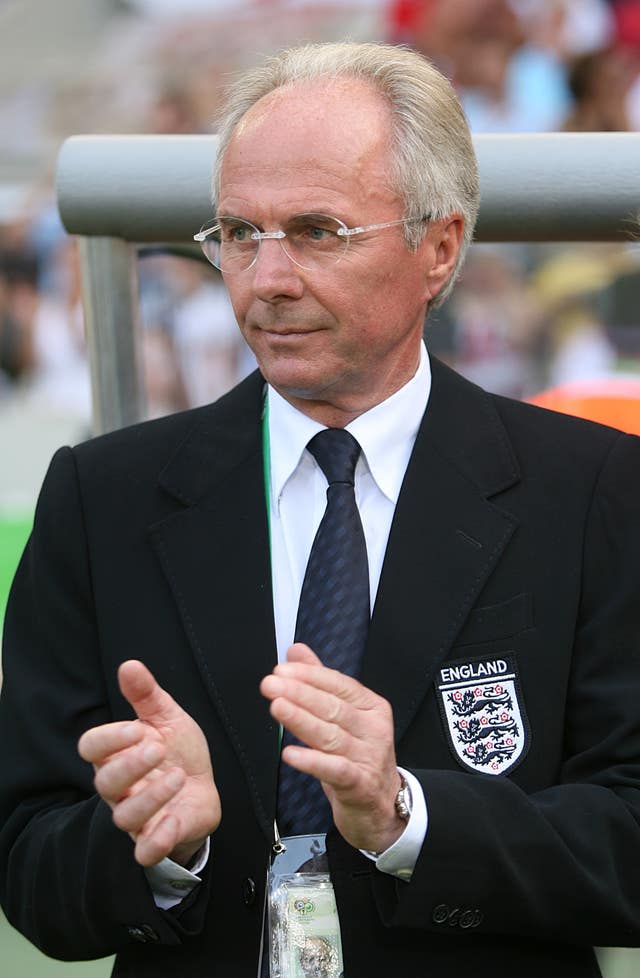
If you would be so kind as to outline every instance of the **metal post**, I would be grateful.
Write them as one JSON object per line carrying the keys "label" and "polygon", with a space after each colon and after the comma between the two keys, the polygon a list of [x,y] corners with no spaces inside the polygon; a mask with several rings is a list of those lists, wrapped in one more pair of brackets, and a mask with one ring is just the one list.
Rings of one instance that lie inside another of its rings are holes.
{"label": "metal post", "polygon": [[93,407],[93,431],[97,435],[144,419],[144,401],[139,332],[137,326],[137,277],[135,253],[133,247],[121,239],[104,237],[79,237],[78,242],[81,269],[82,295],[90,363]]}

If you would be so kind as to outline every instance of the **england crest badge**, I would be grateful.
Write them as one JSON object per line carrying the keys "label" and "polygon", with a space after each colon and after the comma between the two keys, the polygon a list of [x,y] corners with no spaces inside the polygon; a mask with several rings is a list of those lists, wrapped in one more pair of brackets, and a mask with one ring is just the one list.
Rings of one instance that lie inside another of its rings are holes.
{"label": "england crest badge", "polygon": [[514,658],[510,655],[500,655],[495,657],[451,662],[439,670],[436,686],[442,717],[450,745],[458,762],[468,769],[491,775],[500,775],[514,768],[524,757],[529,748],[530,734]]}

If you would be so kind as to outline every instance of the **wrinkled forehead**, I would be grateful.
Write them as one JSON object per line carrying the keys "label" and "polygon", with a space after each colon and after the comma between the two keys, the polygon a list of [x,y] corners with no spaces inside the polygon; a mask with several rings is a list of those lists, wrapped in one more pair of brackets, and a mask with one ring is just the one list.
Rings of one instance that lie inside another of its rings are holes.
{"label": "wrinkled forehead", "polygon": [[[372,185],[381,189],[389,183],[391,112],[385,101],[368,83],[353,79],[340,79],[327,82],[316,81],[279,89],[262,98],[245,115],[228,144],[220,172],[220,200],[251,197],[250,187],[278,194],[286,188],[299,188],[303,197],[307,187],[321,203],[324,194],[361,197]],[[297,207],[298,213],[310,209],[301,203]]]}
{"label": "wrinkled forehead", "polygon": [[227,148],[227,155],[232,151],[249,151],[266,156],[277,152],[298,153],[302,162],[306,153],[312,154],[322,147],[327,154],[337,149],[346,152],[348,146],[354,145],[367,151],[379,144],[388,145],[392,122],[390,109],[386,102],[370,83],[355,78],[335,78],[317,80],[281,87],[264,96],[248,110],[237,126]]}

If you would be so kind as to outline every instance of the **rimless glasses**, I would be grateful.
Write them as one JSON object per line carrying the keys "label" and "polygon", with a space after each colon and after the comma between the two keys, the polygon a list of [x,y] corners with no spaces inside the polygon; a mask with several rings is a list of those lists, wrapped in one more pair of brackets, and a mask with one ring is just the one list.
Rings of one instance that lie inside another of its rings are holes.
{"label": "rimless glasses", "polygon": [[222,217],[209,222],[194,236],[194,240],[199,242],[206,257],[213,265],[225,274],[232,274],[245,271],[251,268],[257,260],[261,242],[268,239],[278,240],[283,251],[292,262],[304,269],[313,270],[339,262],[346,255],[351,238],[357,235],[428,220],[429,218],[397,220],[350,228],[338,218],[316,213],[309,213],[291,217],[281,230],[269,232],[260,231],[256,226],[245,220],[233,217]]}

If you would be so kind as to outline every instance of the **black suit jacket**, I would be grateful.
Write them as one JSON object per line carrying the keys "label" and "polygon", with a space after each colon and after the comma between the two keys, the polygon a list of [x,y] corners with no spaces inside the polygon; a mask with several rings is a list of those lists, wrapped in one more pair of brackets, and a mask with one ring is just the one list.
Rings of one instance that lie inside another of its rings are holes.
{"label": "black suit jacket", "polygon": [[[327,842],[341,920],[346,976],[451,975],[581,978],[598,974],[591,944],[638,944],[640,936],[640,443],[630,436],[486,394],[434,360],[432,394],[398,500],[372,620],[362,679],[393,705],[399,763],[415,772],[424,787],[429,813],[428,833],[410,884],[385,876],[332,830]],[[276,662],[260,425],[263,383],[257,374],[212,406],[117,432],[55,455],[39,502],[34,531],[15,580],[6,620],[4,685],[0,710],[3,771],[0,780],[2,901],[9,919],[47,953],[67,959],[118,953],[116,975],[255,976],[259,954],[264,888],[276,797],[277,733],[257,684]],[[165,688],[195,717],[208,738],[224,813],[202,884],[175,911],[158,911],[127,836],[113,826],[108,808],[92,791],[92,770],[76,755],[76,740],[88,727],[131,715],[115,683],[117,664],[130,657],[142,658]],[[495,776],[461,762],[439,688],[446,663],[476,664],[500,658],[516,667],[526,745],[517,765]]]}

